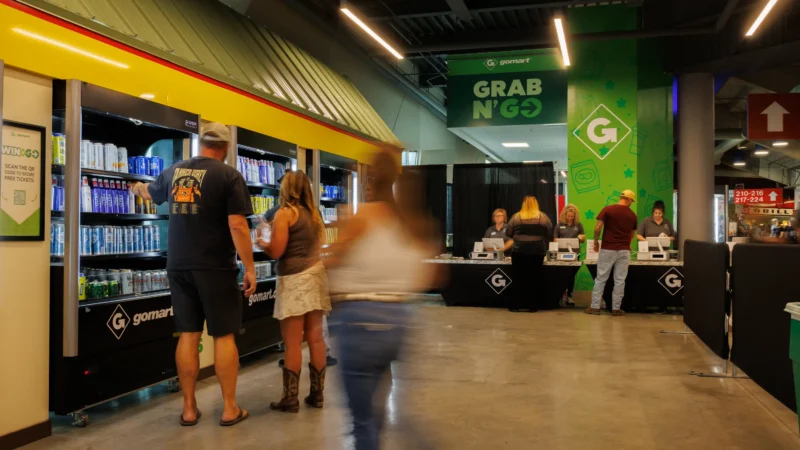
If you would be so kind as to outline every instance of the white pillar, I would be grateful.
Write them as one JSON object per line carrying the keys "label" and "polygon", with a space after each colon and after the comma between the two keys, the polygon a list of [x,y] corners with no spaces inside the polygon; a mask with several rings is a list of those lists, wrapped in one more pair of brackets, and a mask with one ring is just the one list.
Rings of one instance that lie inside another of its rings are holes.
{"label": "white pillar", "polygon": [[714,241],[713,219],[714,209],[713,203],[714,199],[714,83],[712,74],[702,73],[680,75],[678,82],[679,91],[678,108],[679,113],[678,122],[678,231],[680,241],[680,249],[682,254],[685,240],[689,239],[710,242]]}

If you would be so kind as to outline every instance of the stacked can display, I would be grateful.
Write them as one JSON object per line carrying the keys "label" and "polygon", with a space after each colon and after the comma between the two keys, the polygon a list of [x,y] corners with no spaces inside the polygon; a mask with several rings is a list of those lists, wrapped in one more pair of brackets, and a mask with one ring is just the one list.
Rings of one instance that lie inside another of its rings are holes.
{"label": "stacked can display", "polygon": [[322,208],[321,206],[320,211],[322,212],[323,216],[323,220],[330,222],[333,222],[338,220],[338,216],[337,209],[335,208]]}
{"label": "stacked can display", "polygon": [[325,198],[346,201],[346,190],[342,186],[320,185],[320,196]]}
{"label": "stacked can display", "polygon": [[132,192],[133,185],[125,181],[120,180],[91,178],[91,185],[88,177],[84,176],[81,181],[81,212],[87,212],[117,214],[157,214],[157,205],[149,200],[145,200]]}
{"label": "stacked can display", "polygon": [[289,165],[283,163],[265,160],[258,160],[239,156],[237,160],[237,168],[244,177],[247,182],[275,185],[280,178],[284,175]]}
{"label": "stacked can display", "polygon": [[[272,262],[254,262],[255,272],[257,281],[263,281],[272,276]],[[238,277],[239,283],[243,283],[244,270],[244,266],[242,262],[238,261],[239,274]]]}
{"label": "stacked can display", "polygon": [[103,269],[81,268],[82,273],[85,279],[85,286],[83,290],[86,299],[96,299],[127,295],[140,294],[157,291],[169,290],[169,283],[166,270],[134,271],[130,269]]}
{"label": "stacked can display", "polygon": [[332,244],[338,241],[338,229],[334,227],[330,227],[332,228],[325,228],[325,244],[327,245]]}
{"label": "stacked can display", "polygon": [[81,238],[80,249],[80,255],[102,255],[123,254],[161,251],[160,232],[159,227],[154,225],[132,226],[120,226],[101,225],[97,226],[81,226],[80,234]]}
{"label": "stacked can display", "polygon": [[163,171],[164,163],[163,159],[157,156],[147,157],[141,156],[133,157],[129,157],[126,147],[118,147],[114,144],[110,143],[96,143],[86,140],[81,140],[81,168],[113,172],[137,174],[152,176],[157,176]]}
{"label": "stacked can display", "polygon": [[52,222],[50,228],[50,252],[51,256],[64,256],[65,231],[65,227],[63,222]]}
{"label": "stacked can display", "polygon": [[277,198],[272,196],[266,196],[256,195],[251,197],[251,201],[254,214],[259,215],[263,215],[270,209],[276,205]]}
{"label": "stacked can display", "polygon": [[52,175],[51,182],[51,211],[55,211],[64,212],[64,176]]}

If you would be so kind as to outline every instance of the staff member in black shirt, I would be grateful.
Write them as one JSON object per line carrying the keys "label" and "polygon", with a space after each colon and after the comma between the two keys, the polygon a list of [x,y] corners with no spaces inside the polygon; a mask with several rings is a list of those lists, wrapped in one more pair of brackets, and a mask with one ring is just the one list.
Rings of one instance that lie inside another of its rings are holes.
{"label": "staff member in black shirt", "polygon": [[533,312],[538,311],[538,303],[543,302],[538,293],[543,291],[541,280],[543,261],[548,248],[548,241],[552,238],[553,226],[551,220],[544,212],[540,211],[537,199],[533,196],[525,196],[520,212],[513,216],[507,227],[507,235],[514,240],[512,254],[512,265],[514,273],[514,282],[513,297],[509,304],[509,310],[513,311],[526,310]]}
{"label": "staff member in black shirt", "polygon": [[648,237],[669,237],[673,242],[675,238],[675,234],[673,226],[669,220],[664,217],[665,206],[663,201],[659,200],[655,202],[652,211],[652,215],[644,219],[639,225],[637,232],[637,239],[640,241],[646,241]]}
{"label": "staff member in black shirt", "polygon": [[[585,241],[585,234],[583,225],[580,222],[578,209],[575,205],[569,204],[562,211],[557,225],[554,230],[554,241],[558,241],[559,238],[566,239],[578,239],[581,243]],[[572,297],[578,266],[572,273],[568,281],[564,302],[564,306],[575,307]]]}
{"label": "staff member in black shirt", "polygon": [[503,251],[508,251],[512,246],[514,242],[507,234],[507,214],[505,209],[499,208],[493,211],[492,217],[494,224],[487,229],[483,237],[486,238],[492,238],[503,239],[505,246]]}

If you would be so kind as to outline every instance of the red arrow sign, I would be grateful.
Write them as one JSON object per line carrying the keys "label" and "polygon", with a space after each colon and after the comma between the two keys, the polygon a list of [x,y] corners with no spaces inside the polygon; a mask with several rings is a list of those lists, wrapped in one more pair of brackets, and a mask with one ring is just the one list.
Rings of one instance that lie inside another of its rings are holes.
{"label": "red arrow sign", "polygon": [[783,202],[783,188],[767,188],[765,189],[738,189],[734,190],[734,204],[777,204]]}
{"label": "red arrow sign", "polygon": [[748,94],[748,140],[800,139],[800,93],[789,93],[785,94]]}

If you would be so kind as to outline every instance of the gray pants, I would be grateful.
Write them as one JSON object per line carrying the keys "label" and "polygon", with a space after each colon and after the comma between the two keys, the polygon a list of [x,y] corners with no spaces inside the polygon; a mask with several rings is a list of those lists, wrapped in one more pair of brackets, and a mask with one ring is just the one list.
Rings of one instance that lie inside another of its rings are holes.
{"label": "gray pants", "polygon": [[625,288],[625,283],[630,263],[631,253],[628,249],[619,251],[611,250],[600,250],[597,266],[597,275],[592,295],[592,299],[591,308],[598,309],[601,307],[601,303],[606,284],[610,276],[613,268],[614,274],[614,286],[612,300],[612,310],[620,310]]}

